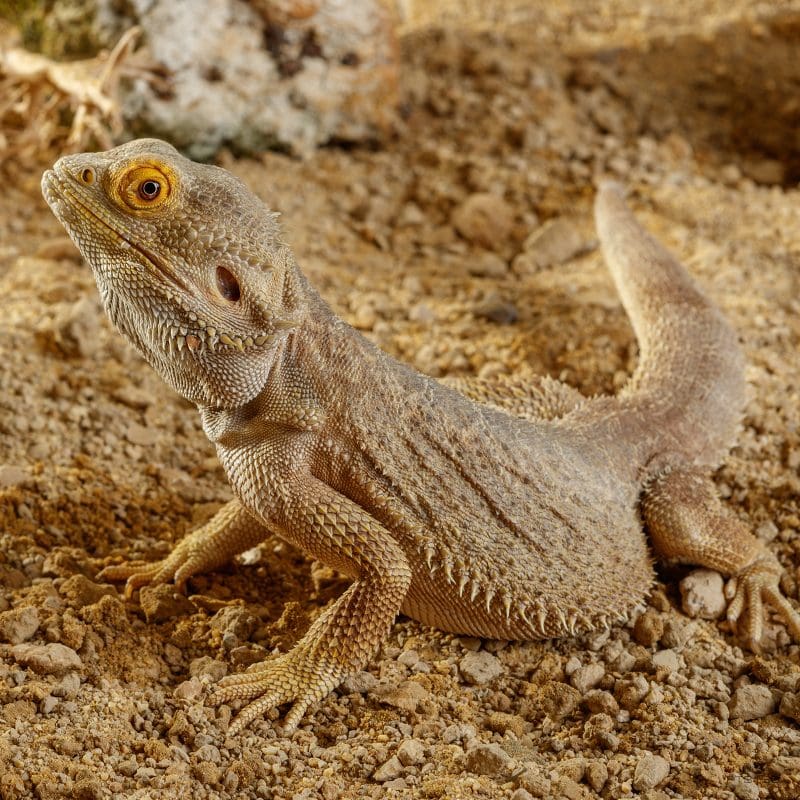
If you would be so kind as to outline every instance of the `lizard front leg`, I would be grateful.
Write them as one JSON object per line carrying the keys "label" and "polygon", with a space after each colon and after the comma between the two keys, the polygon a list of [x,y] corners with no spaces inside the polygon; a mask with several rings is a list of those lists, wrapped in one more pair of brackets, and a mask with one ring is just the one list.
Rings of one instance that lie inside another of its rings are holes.
{"label": "lizard front leg", "polygon": [[354,578],[354,582],[341,597],[320,616],[300,641],[288,652],[262,662],[254,671],[224,678],[211,698],[211,703],[220,704],[238,700],[248,702],[232,724],[229,733],[234,734],[273,707],[286,703],[293,703],[284,723],[287,730],[295,728],[310,705],[326,696],[349,674],[363,667],[376,652],[400,609],[411,580],[411,570],[404,552],[386,529],[359,506],[317,479],[307,475],[293,481],[283,499],[279,522],[287,538],[313,557]]}
{"label": "lizard front leg", "polygon": [[710,479],[700,469],[689,467],[665,470],[646,484],[643,496],[643,513],[656,555],[667,561],[699,564],[732,576],[733,597],[728,609],[728,620],[738,625],[743,612],[747,612],[746,638],[751,648],[757,652],[762,634],[766,603],[776,609],[785,622],[793,638],[800,642],[800,616],[780,591],[779,581],[782,570],[775,556],[744,525],[724,508]]}
{"label": "lizard front leg", "polygon": [[115,581],[126,581],[125,594],[129,597],[138,587],[172,581],[181,590],[192,576],[212,570],[227,563],[236,555],[257,545],[270,535],[270,531],[247,511],[238,499],[234,499],[221,508],[207,523],[189,534],[177,545],[167,557],[156,563],[139,565],[125,564],[107,567],[98,574],[99,578]]}

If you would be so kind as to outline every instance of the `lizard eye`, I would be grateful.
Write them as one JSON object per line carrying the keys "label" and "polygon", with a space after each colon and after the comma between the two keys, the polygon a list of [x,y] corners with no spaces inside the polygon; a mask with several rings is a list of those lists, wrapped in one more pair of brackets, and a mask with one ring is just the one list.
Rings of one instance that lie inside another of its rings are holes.
{"label": "lizard eye", "polygon": [[240,287],[236,278],[229,270],[222,266],[218,266],[216,272],[217,287],[222,297],[232,302],[237,302],[240,298]]}
{"label": "lizard eye", "polygon": [[148,211],[158,208],[168,202],[174,188],[174,175],[168,167],[157,166],[149,164],[138,164],[120,176],[112,191],[112,196],[121,201],[126,206],[134,210]]}
{"label": "lizard eye", "polygon": [[140,198],[145,201],[151,201],[158,197],[162,187],[158,181],[152,179],[148,179],[140,183],[137,191]]}

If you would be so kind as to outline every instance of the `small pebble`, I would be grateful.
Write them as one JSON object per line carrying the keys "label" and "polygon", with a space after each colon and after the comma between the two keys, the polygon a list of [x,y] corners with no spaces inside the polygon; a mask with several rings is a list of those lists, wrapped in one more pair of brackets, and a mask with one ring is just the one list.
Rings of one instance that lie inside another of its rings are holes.
{"label": "small pebble", "polygon": [[731,717],[746,720],[762,718],[774,712],[776,705],[775,700],[770,689],[762,684],[752,684],[737,688],[728,704]]}
{"label": "small pebble", "polygon": [[670,770],[669,764],[663,757],[653,754],[647,754],[640,758],[635,768],[633,784],[638,791],[646,791],[655,788],[665,781],[669,774]]}
{"label": "small pebble", "polygon": [[503,673],[502,663],[494,656],[486,651],[482,650],[477,652],[467,652],[459,663],[460,672],[467,682],[473,685],[481,685],[489,682]]}
{"label": "small pebble", "polygon": [[489,744],[479,744],[468,751],[465,764],[467,771],[477,774],[495,776],[504,772],[511,759],[509,755],[497,744],[491,743]]}
{"label": "small pebble", "polygon": [[706,569],[698,569],[693,571],[680,582],[680,589],[682,600],[682,609],[689,617],[698,617],[706,619],[717,619],[725,612],[727,605],[723,589],[723,578],[718,572]]}

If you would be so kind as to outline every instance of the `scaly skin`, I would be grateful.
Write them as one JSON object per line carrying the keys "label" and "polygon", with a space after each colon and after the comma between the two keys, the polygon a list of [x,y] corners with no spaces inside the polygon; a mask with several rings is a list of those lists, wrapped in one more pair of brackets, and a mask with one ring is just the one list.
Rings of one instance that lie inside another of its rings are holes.
{"label": "scaly skin", "polygon": [[619,397],[588,398],[547,377],[526,385],[515,379],[436,382],[393,360],[333,315],[304,278],[282,240],[274,216],[242,184],[222,169],[191,163],[162,141],[139,140],[107,152],[64,157],[43,178],[44,196],[91,266],[108,316],[170,385],[196,405],[237,497],[157,565],[110,567],[103,576],[127,581],[128,592],[144,584],[174,580],[179,585],[276,533],[354,580],[349,589],[323,613],[291,652],[264,661],[255,671],[223,679],[211,702],[245,702],[231,733],[278,705],[291,704],[285,725],[295,727],[308,707],[373,657],[399,611],[448,631],[483,637],[537,639],[586,632],[626,618],[645,598],[654,577],[642,522],[644,518],[657,558],[708,565],[736,578],[729,616],[748,620],[745,630],[753,647],[760,640],[765,603],[774,607],[799,640],[800,618],[778,589],[779,564],[760,541],[721,507],[707,474],[727,453],[744,403],[743,361],[733,332],[676,261],[636,224],[613,185],[600,188],[596,211],[602,246],[642,350],[639,367]]}

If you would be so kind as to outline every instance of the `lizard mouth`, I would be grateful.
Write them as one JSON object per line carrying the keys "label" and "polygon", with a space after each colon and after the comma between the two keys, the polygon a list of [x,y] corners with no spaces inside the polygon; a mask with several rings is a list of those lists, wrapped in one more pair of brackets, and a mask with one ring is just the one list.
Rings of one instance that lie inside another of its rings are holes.
{"label": "lizard mouth", "polygon": [[[45,171],[42,180],[43,195],[59,220],[70,232],[72,227],[82,222],[95,228],[99,227],[113,243],[123,250],[134,251],[149,268],[165,282],[186,292],[190,291],[186,285],[164,261],[149,249],[133,241],[121,233],[94,205],[89,199],[83,197],[53,169]],[[68,218],[65,210],[74,218],[71,222]]]}

